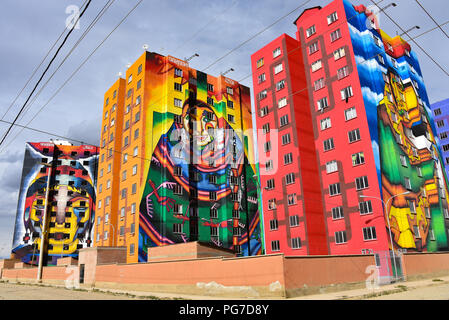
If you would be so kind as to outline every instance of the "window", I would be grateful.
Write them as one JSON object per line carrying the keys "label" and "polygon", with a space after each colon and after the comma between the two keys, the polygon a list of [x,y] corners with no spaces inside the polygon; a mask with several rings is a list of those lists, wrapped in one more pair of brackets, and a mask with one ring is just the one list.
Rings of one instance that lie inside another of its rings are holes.
{"label": "window", "polygon": [[410,179],[408,177],[404,177],[404,181],[405,187],[406,189],[411,191],[412,190],[411,183]]}
{"label": "window", "polygon": [[127,177],[127,172],[125,169],[122,173],[122,180],[125,181]]}
{"label": "window", "polygon": [[128,136],[124,138],[124,146],[127,146],[129,143],[129,137]]}
{"label": "window", "polygon": [[288,133],[286,134],[281,137],[282,139],[282,145],[285,145],[290,143],[291,141],[290,134]]}
{"label": "window", "polygon": [[328,151],[334,149],[334,145],[333,138],[330,138],[328,139],[324,141],[323,140],[324,151]]}
{"label": "window", "polygon": [[180,77],[184,76],[183,75],[183,73],[182,69],[176,68],[175,67],[174,72],[175,76]]}
{"label": "window", "polygon": [[338,29],[334,31],[330,34],[331,42],[333,42],[339,39],[340,37],[341,39],[341,33],[340,29]]}
{"label": "window", "polygon": [[287,125],[289,122],[288,114],[283,116],[280,119],[280,125],[281,127]]}
{"label": "window", "polygon": [[271,247],[272,251],[280,251],[280,247],[279,240],[274,240],[272,241],[271,242]]}
{"label": "window", "polygon": [[214,86],[212,84],[208,83],[207,84],[207,90],[211,92],[215,91],[214,90]]}
{"label": "window", "polygon": [[332,208],[332,216],[333,220],[342,219],[344,217],[343,212],[343,207],[341,206],[337,207]]}
{"label": "window", "polygon": [[297,203],[296,199],[297,201],[296,193],[293,194],[291,194],[287,195],[287,202],[289,206],[294,205]]}
{"label": "window", "polygon": [[279,46],[278,48],[276,48],[273,52],[273,58],[275,58],[279,56],[280,54],[281,56],[281,50]]}
{"label": "window", "polygon": [[259,84],[264,82],[266,81],[266,77],[265,73],[263,73],[259,75],[258,78],[258,82]]}
{"label": "window", "polygon": [[210,236],[213,237],[218,237],[219,233],[218,235],[218,227],[214,226],[211,226],[210,229]]}
{"label": "window", "polygon": [[182,84],[178,83],[174,83],[174,90],[181,92],[182,92]]}
{"label": "window", "polygon": [[173,226],[173,233],[178,233],[176,234],[183,233],[183,225],[180,223],[174,223]]}
{"label": "window", "polygon": [[320,69],[321,69],[322,65],[321,59],[320,59],[316,61],[311,64],[311,68],[312,72],[314,72]]}
{"label": "window", "polygon": [[141,85],[141,80],[142,79],[138,80],[137,85],[136,84],[137,89],[140,89]]}
{"label": "window", "polygon": [[279,99],[278,103],[278,107],[279,109],[282,108],[287,105],[287,99],[288,98],[284,97],[280,99]]}
{"label": "window", "polygon": [[125,215],[125,209],[123,206],[120,210],[120,217],[124,217]]}
{"label": "window", "polygon": [[238,227],[233,227],[233,236],[241,236],[241,232],[242,228]]}
{"label": "window", "polygon": [[360,165],[365,163],[364,153],[363,152],[359,152],[359,153],[354,154],[350,157],[352,157],[352,165],[355,166]]}
{"label": "window", "polygon": [[210,191],[209,194],[209,199],[212,200],[217,200],[217,193],[214,191]]}
{"label": "window", "polygon": [[438,128],[439,127],[440,128],[444,126],[444,120],[440,120],[436,122]]}
{"label": "window", "polygon": [[131,208],[131,214],[135,214],[136,212],[136,203],[132,203]]}
{"label": "window", "polygon": [[127,93],[127,98],[130,98],[132,94],[132,89],[129,89]]}
{"label": "window", "polygon": [[280,63],[274,67],[274,73],[277,74],[283,70],[283,66],[282,63]]}
{"label": "window", "polygon": [[267,141],[266,143],[265,141],[264,147],[264,151],[267,152],[271,151],[271,141]]}
{"label": "window", "polygon": [[175,107],[179,107],[182,108],[182,100],[180,99],[174,98],[174,105]]}
{"label": "window", "polygon": [[286,185],[293,184],[295,181],[295,177],[294,173],[290,173],[285,176],[285,181]]}
{"label": "window", "polygon": [[320,122],[321,130],[325,130],[326,129],[331,128],[331,119],[328,117],[323,119]]}
{"label": "window", "polygon": [[326,163],[326,171],[328,174],[331,173],[338,171],[338,164],[336,160],[333,160]]}
{"label": "window", "polygon": [[349,71],[347,66],[344,67],[337,70],[337,77],[339,80],[344,78],[348,76],[349,75]]}
{"label": "window", "polygon": [[266,106],[264,107],[259,110],[260,116],[261,117],[262,117],[266,116],[269,112],[268,107]]}
{"label": "window", "polygon": [[439,134],[441,140],[447,139],[448,135],[447,136],[447,132],[444,132]]}
{"label": "window", "polygon": [[267,96],[267,90],[262,90],[264,91],[259,92],[258,97],[259,100],[265,99]]}
{"label": "window", "polygon": [[367,201],[359,202],[359,211],[361,215],[363,215],[368,214],[373,212],[372,209],[371,199]]}
{"label": "window", "polygon": [[287,165],[293,162],[293,160],[292,153],[287,153],[289,154],[284,155],[284,165]]}
{"label": "window", "polygon": [[316,91],[321,89],[324,88],[325,84],[324,78],[321,78],[319,79],[314,82],[314,90]]}
{"label": "window", "polygon": [[407,167],[407,160],[405,156],[404,155],[400,155],[400,161],[402,166]]}
{"label": "window", "polygon": [[278,91],[284,88],[285,86],[285,80],[282,80],[276,83],[276,91]]}
{"label": "window", "polygon": [[339,231],[334,233],[335,237],[335,243],[339,244],[344,243],[348,242],[347,241],[346,231]]}
{"label": "window", "polygon": [[301,241],[300,237],[296,237],[291,239],[291,243],[292,249],[297,249],[301,248]]}
{"label": "window", "polygon": [[268,210],[272,210],[276,209],[276,206],[275,199],[271,199],[269,200],[268,201]]}
{"label": "window", "polygon": [[360,140],[361,138],[359,129],[355,129],[353,130],[348,132],[348,135],[349,143],[352,143]]}
{"label": "window", "polygon": [[290,227],[294,227],[299,226],[299,217],[298,215],[294,215],[289,217]]}
{"label": "window", "polygon": [[262,126],[262,130],[263,134],[266,134],[270,132],[270,128],[269,123],[267,123]]}
{"label": "window", "polygon": [[349,86],[347,87],[342,90],[341,91],[341,96],[342,100],[347,100],[348,98],[353,96],[353,93],[352,86]]}
{"label": "window", "polygon": [[384,65],[385,63],[384,59],[382,55],[378,55],[378,59],[380,63]]}
{"label": "window", "polygon": [[319,99],[317,102],[318,111],[322,111],[323,110],[329,106],[328,102],[328,98],[326,97]]}
{"label": "window", "polygon": [[267,181],[267,189],[269,190],[274,189],[275,185],[274,179],[270,179],[268,180]]}
{"label": "window", "polygon": [[415,201],[411,200],[409,200],[408,203],[410,210],[410,212],[416,214],[416,206]]}
{"label": "window", "polygon": [[182,195],[183,191],[183,189],[181,185],[177,184],[175,185],[174,185],[173,189],[173,193],[177,195]]}
{"label": "window", "polygon": [[312,26],[306,29],[306,36],[309,37],[316,33],[315,25],[312,25]]}
{"label": "window", "polygon": [[263,66],[264,64],[264,58],[259,58],[261,59],[257,60],[256,64],[257,68],[259,68]]}
{"label": "window", "polygon": [[341,192],[340,188],[340,184],[338,183],[333,184],[329,185],[329,192],[330,196],[332,196],[339,195]]}
{"label": "window", "polygon": [[337,12],[333,12],[331,15],[327,16],[327,20],[328,24],[329,25],[338,20],[338,17]]}
{"label": "window", "polygon": [[443,151],[445,151],[445,152],[449,150],[449,144],[446,144],[442,146]]}
{"label": "window", "polygon": [[139,75],[142,71],[142,65],[141,63],[138,67],[138,73]]}
{"label": "window", "polygon": [[373,226],[369,227],[367,227],[363,228],[363,236],[365,241],[368,240],[373,240],[377,239],[376,230],[377,229]]}
{"label": "window", "polygon": [[337,60],[345,56],[345,51],[344,47],[342,47],[338,49],[333,52],[334,58],[334,60]]}
{"label": "window", "polygon": [[227,93],[231,95],[233,95],[233,88],[229,87],[227,87],[226,90]]}
{"label": "window", "polygon": [[352,108],[347,109],[344,111],[345,115],[345,120],[347,121],[353,119],[357,117],[356,108],[354,107],[350,107]]}
{"label": "window", "polygon": [[356,190],[360,190],[365,189],[369,187],[368,180],[367,176],[363,176],[355,179],[356,186]]}
{"label": "window", "polygon": [[[434,110],[434,115],[436,116],[441,115],[441,110],[442,109],[438,108]],[[107,117],[107,112],[106,115]]]}
{"label": "window", "polygon": [[382,47],[382,42],[380,38],[376,36],[373,35],[374,42],[375,42],[377,46]]}
{"label": "window", "polygon": [[313,54],[314,52],[318,51],[318,43],[317,41],[315,42],[310,45],[309,44],[308,50],[309,48],[309,54]]}
{"label": "window", "polygon": [[270,229],[271,231],[279,229],[278,228],[278,220],[276,219],[272,219],[274,220],[270,220]]}
{"label": "window", "polygon": [[236,122],[235,121],[235,119],[234,115],[232,115],[228,114],[228,121],[232,123]]}

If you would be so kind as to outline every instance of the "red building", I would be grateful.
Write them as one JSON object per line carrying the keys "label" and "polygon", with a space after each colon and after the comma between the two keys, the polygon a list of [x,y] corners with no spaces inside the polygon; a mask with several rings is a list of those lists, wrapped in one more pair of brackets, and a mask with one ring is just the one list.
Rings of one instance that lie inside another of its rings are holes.
{"label": "red building", "polygon": [[[262,191],[266,253],[282,252],[288,255],[345,254],[359,254],[388,249],[389,239],[385,226],[382,201],[359,196],[364,195],[381,198],[377,171],[357,67],[343,0],[335,0],[324,8],[316,7],[305,10],[294,22],[297,28],[296,40],[284,34],[252,55],[253,78],[257,129],[264,131],[258,133],[258,152],[260,159],[260,176]],[[268,150],[277,145],[277,150]]]}

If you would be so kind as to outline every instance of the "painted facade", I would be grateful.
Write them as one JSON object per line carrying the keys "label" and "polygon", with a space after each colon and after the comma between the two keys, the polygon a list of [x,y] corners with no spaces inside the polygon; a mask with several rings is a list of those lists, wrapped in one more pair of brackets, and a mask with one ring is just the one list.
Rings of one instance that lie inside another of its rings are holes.
{"label": "painted facade", "polygon": [[[347,0],[334,0],[326,6],[307,9],[293,22],[297,26],[296,39],[284,36],[291,44],[291,50],[284,50],[276,59],[290,60],[300,51],[303,64],[298,68],[284,69],[286,84],[291,86],[292,80],[306,79],[307,83],[289,92],[286,104],[274,103],[264,110],[262,97],[279,96],[279,79],[269,82],[261,81],[263,69],[260,65],[282,41],[278,38],[252,55],[253,78],[256,110],[263,113],[256,115],[258,129],[273,119],[269,130],[282,132],[282,121],[276,120],[283,112],[294,118],[295,112],[310,113],[312,129],[303,121],[294,121],[294,127],[298,133],[314,133],[308,137],[304,136],[307,142],[293,148],[318,164],[319,171],[307,170],[311,175],[300,184],[312,185],[318,181],[319,195],[313,199],[322,215],[314,225],[320,225],[327,247],[327,254],[358,254],[386,251],[392,246],[396,249],[415,251],[439,251],[448,249],[447,183],[443,168],[443,160],[437,146],[438,140],[422,75],[416,55],[408,43],[399,37],[392,38],[379,28],[375,16],[363,6],[354,6]],[[304,248],[294,251],[289,247],[288,234],[294,229],[278,219],[277,223],[284,226],[267,230],[267,220],[276,220],[270,211],[265,210],[265,206],[289,196],[288,185],[282,180],[268,191],[262,190],[266,238],[285,244],[270,251],[267,240],[267,252],[279,251],[296,255],[306,253],[310,244],[307,237],[307,218],[298,225],[304,230]],[[262,167],[260,173],[262,182],[274,179],[287,168],[283,167],[277,172],[264,176]],[[280,148],[275,156],[280,164],[290,151]],[[258,143],[258,155],[265,156],[264,144]],[[297,173],[302,171],[301,160],[293,163]],[[301,103],[293,99],[297,95],[307,95]]]}
{"label": "painted facade", "polygon": [[[77,257],[79,249],[90,246],[92,242],[92,236],[96,196],[95,192],[98,151],[97,147],[85,145],[77,146],[40,142],[42,143],[27,143],[25,153],[12,248],[12,255],[26,263],[37,264],[39,260],[39,255],[43,225],[43,218],[47,210],[48,236],[45,240],[44,261],[47,265],[55,265],[58,258],[65,257]],[[46,203],[47,185],[49,185],[48,192],[48,201]]]}
{"label": "painted facade", "polygon": [[[125,116],[120,120],[123,132],[116,132],[115,136],[121,136],[122,144],[117,156],[123,159],[116,164],[120,166],[117,198],[112,195],[110,205],[118,198],[118,212],[116,222],[109,220],[109,224],[115,223],[115,244],[129,246],[128,262],[147,261],[147,248],[151,247],[198,240],[233,250],[242,255],[260,254],[262,250],[253,149],[250,96],[249,89],[224,76],[216,78],[189,67],[187,62],[173,57],[146,52],[127,70],[124,105],[116,108],[124,110]],[[102,235],[100,229],[105,227],[100,218],[96,245],[101,245]],[[107,157],[104,164],[100,163],[100,170],[107,165]],[[99,182],[103,185],[108,182],[106,177]],[[103,132],[104,140],[109,137],[107,132]],[[132,228],[127,227],[128,223],[134,224]],[[105,115],[109,107],[104,108]],[[107,118],[114,114],[109,112]]]}

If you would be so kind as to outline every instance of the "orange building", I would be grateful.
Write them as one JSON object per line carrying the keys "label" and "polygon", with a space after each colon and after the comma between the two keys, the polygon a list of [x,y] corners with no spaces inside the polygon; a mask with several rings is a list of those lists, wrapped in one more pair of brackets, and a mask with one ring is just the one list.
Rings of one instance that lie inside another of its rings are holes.
{"label": "orange building", "polygon": [[187,61],[150,52],[146,52],[126,70],[126,79],[119,78],[105,94],[102,119],[101,148],[99,163],[97,209],[94,246],[127,246],[127,263],[147,261],[149,247],[194,241],[206,242],[235,251],[239,255],[261,254],[261,242],[254,161],[250,95],[249,89],[224,76],[214,77],[191,68]]}

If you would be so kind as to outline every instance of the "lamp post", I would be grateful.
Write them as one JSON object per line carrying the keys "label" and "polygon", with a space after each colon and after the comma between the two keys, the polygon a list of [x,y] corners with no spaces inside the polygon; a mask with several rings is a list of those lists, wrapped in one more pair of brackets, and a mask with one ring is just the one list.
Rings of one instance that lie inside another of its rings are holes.
{"label": "lamp post", "polygon": [[[375,199],[380,200],[383,205],[384,212],[385,216],[387,213],[388,205],[391,200],[396,197],[403,195],[409,194],[410,192],[411,191],[406,191],[406,192],[399,194],[394,195],[387,199],[386,203],[380,198],[378,197],[362,195],[359,195],[359,197],[364,198],[371,198]],[[393,261],[395,272],[395,279],[396,281],[397,272],[396,259],[395,255],[394,246],[392,235],[391,228],[389,220],[389,216],[386,217],[387,220],[391,245],[391,247],[393,255]],[[372,221],[374,218],[367,221]]]}
{"label": "lamp post", "polygon": [[50,185],[50,180],[52,172],[52,168],[51,164],[45,163],[40,163],[43,165],[49,168],[47,178],[47,184],[45,198],[45,203],[43,217],[40,248],[39,257],[38,269],[37,282],[41,282],[42,280],[43,260],[45,241],[47,230],[48,200]]}

